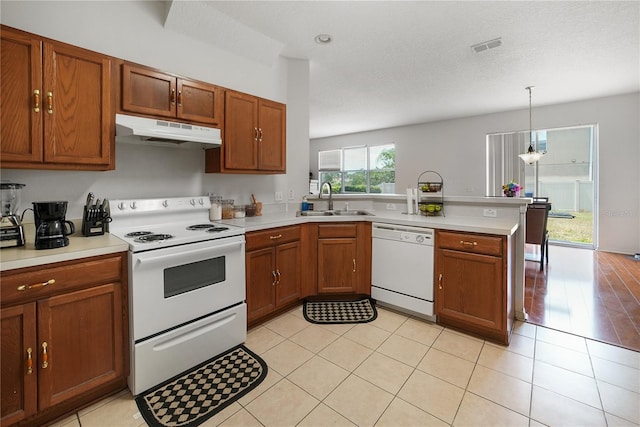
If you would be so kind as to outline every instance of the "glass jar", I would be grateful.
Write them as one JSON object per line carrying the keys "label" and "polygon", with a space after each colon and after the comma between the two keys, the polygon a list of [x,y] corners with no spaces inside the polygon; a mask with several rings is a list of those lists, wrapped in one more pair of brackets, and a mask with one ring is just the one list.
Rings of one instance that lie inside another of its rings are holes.
{"label": "glass jar", "polygon": [[222,219],[232,219],[234,216],[234,200],[230,199],[224,199],[226,200],[222,200]]}
{"label": "glass jar", "polygon": [[233,209],[233,217],[236,218],[244,218],[246,214],[245,211],[245,206],[243,205],[235,205]]}
{"label": "glass jar", "polygon": [[222,196],[216,196],[210,195],[210,201],[211,205],[209,213],[209,217],[210,221],[218,220],[222,220]]}
{"label": "glass jar", "polygon": [[249,204],[245,206],[245,212],[247,217],[252,217],[256,216],[257,210],[257,205],[255,204]]}

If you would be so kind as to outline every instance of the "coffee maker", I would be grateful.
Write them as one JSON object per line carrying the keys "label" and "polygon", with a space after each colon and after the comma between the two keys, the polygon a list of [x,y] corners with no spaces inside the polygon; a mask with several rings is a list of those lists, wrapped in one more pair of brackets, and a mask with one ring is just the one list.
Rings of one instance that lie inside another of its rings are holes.
{"label": "coffee maker", "polygon": [[50,249],[63,247],[69,245],[69,240],[67,236],[75,232],[75,225],[70,221],[65,220],[68,201],[47,201],[45,202],[33,202],[34,221],[36,229],[35,236],[35,249]]}
{"label": "coffee maker", "polygon": [[20,193],[25,184],[14,183],[10,182],[0,182],[0,189],[1,208],[0,213],[0,248],[6,248],[23,246],[25,242],[24,237],[24,230],[17,212],[20,199]]}

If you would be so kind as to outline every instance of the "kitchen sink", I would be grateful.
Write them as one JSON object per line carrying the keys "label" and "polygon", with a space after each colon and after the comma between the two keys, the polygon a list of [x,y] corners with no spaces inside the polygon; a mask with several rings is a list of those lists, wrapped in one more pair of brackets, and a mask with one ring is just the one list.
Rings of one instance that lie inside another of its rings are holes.
{"label": "kitchen sink", "polygon": [[297,211],[295,216],[330,216],[334,214],[334,211]]}
{"label": "kitchen sink", "polygon": [[297,211],[296,216],[350,216],[373,215],[368,212],[361,210],[317,210],[315,211]]}
{"label": "kitchen sink", "polygon": [[361,210],[347,210],[349,211],[343,210],[338,210],[333,212],[334,215],[349,216],[371,215],[373,215],[365,211]]}

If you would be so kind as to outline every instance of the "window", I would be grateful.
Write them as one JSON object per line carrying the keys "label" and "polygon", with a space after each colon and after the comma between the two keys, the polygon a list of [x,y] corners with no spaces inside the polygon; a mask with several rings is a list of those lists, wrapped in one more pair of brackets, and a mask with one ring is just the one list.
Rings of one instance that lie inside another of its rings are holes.
{"label": "window", "polygon": [[319,152],[319,179],[321,183],[327,181],[331,183],[332,188],[335,193],[395,193],[395,144],[386,144],[388,145],[352,147]]}

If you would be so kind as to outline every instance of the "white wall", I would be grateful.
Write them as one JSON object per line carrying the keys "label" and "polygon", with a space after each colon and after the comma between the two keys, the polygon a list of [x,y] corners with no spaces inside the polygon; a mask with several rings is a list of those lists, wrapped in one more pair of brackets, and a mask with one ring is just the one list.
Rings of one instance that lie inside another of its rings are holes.
{"label": "white wall", "polygon": [[285,195],[293,188],[297,201],[308,188],[308,164],[299,161],[309,157],[308,113],[309,109],[308,88],[309,70],[307,61],[279,59],[271,66],[249,60],[164,28],[165,2],[150,1],[4,1],[0,2],[0,19],[2,24],[127,60],[281,102],[287,103],[287,175],[240,175],[204,174],[204,152],[156,147],[139,147],[123,144],[116,145],[116,170],[107,172],[1,170],[1,178],[27,184],[22,193],[22,207],[29,207],[31,201],[54,200],[69,200],[68,217],[79,219],[87,192],[92,191],[97,197],[122,198],[201,195],[212,191],[247,204],[251,193],[265,203],[274,203],[274,191],[282,191]]}
{"label": "white wall", "polygon": [[[599,225],[599,249],[613,252],[630,253],[640,253],[640,92],[576,102],[533,108],[533,121],[535,129],[545,129],[588,124],[599,124],[599,199],[596,203]],[[396,188],[399,193],[408,186],[414,186],[420,173],[426,170],[436,170],[444,177],[446,195],[485,195],[485,138],[488,133],[514,132],[528,129],[528,109],[381,130],[312,140],[310,151],[310,163],[312,172],[317,175],[317,151],[344,146],[368,144],[373,145],[392,142],[396,144]]]}

